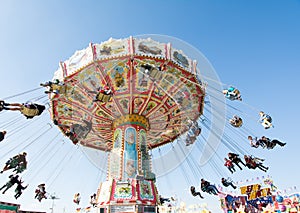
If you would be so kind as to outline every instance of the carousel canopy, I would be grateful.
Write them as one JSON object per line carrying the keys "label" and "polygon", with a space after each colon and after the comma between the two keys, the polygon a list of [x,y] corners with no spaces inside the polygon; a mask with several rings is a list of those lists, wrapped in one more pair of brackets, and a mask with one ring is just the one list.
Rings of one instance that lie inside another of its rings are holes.
{"label": "carousel canopy", "polygon": [[[170,43],[161,43],[150,39],[139,39],[130,37],[125,39],[111,39],[100,44],[91,44],[85,49],[78,51],[69,59],[60,63],[60,68],[56,71],[53,79],[57,79],[64,83],[64,89],[57,94],[50,95],[52,110],[52,117],[58,124],[63,133],[67,133],[70,127],[75,125],[89,130],[80,139],[81,145],[105,151],[109,151],[112,147],[112,140],[114,129],[121,117],[135,114],[145,117],[146,123],[148,148],[151,149],[163,145],[172,141],[188,130],[191,123],[196,121],[202,115],[205,89],[197,73],[197,63],[186,56],[182,51],[172,48]],[[96,102],[95,98],[104,87],[111,89],[112,93],[110,97]]]}

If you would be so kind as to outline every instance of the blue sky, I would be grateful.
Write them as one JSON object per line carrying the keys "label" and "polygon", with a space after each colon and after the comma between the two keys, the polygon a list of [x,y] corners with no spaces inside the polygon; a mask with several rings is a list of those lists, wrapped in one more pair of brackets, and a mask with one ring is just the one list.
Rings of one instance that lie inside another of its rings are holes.
{"label": "blue sky", "polygon": [[[250,1],[242,0],[189,0],[185,1],[173,0],[131,1],[127,0],[95,1],[46,1],[30,0],[26,1],[2,0],[0,4],[0,74],[0,97],[6,97],[38,87],[39,83],[51,79],[60,61],[66,60],[77,50],[86,48],[90,42],[97,43],[113,38],[122,38],[144,34],[161,34],[176,37],[185,41],[201,51],[211,63],[224,85],[237,85],[242,92],[244,104],[229,103],[246,111],[249,117],[257,117],[256,112],[261,109],[273,115],[275,128],[264,132],[256,122],[247,125],[259,135],[264,134],[284,140],[289,144],[283,149],[279,148],[271,151],[261,150],[253,150],[254,153],[267,159],[271,175],[278,186],[283,189],[299,185],[300,173],[297,169],[299,147],[298,131],[299,107],[300,35],[300,0],[254,0]],[[70,211],[75,207],[71,202],[74,193],[81,189],[86,193],[86,197],[96,189],[102,177],[91,163],[65,139],[61,155],[66,155],[70,149],[75,151],[65,158],[67,166],[56,169],[56,162],[46,164],[41,170],[42,174],[33,169],[33,174],[28,172],[24,178],[29,177],[31,187],[44,180],[38,178],[44,174],[46,170],[59,173],[60,169],[66,174],[50,177],[54,179],[51,189],[62,197],[56,204],[58,209],[64,207]],[[178,178],[178,172],[167,177],[162,177],[160,186],[163,194],[172,195],[173,191],[185,191],[186,185],[184,178]],[[43,208],[48,209],[51,204],[49,200],[40,205],[30,197],[30,192],[25,192],[20,201],[25,208]],[[244,171],[246,172],[235,174],[234,178],[238,180],[260,176],[265,173]],[[219,205],[216,198],[206,195],[206,201],[213,210],[213,205]],[[49,120],[49,114],[45,114],[41,121],[31,122],[30,125],[42,125]],[[39,156],[41,147],[37,145],[27,151],[36,152],[30,156]],[[161,185],[167,180],[173,181],[172,191]],[[221,146],[217,154],[222,157],[228,150]],[[1,144],[1,157],[8,152]],[[12,99],[21,102],[25,101],[22,96]],[[88,175],[90,179],[84,185],[80,184]],[[70,200],[70,204],[62,202],[63,198]],[[51,130],[51,136],[57,134],[57,130]],[[219,177],[211,177],[211,181],[216,182]],[[183,181],[183,185],[177,186],[176,182]],[[0,200],[10,199],[1,195]],[[4,183],[6,179],[2,176],[0,180]],[[3,164],[7,157],[0,159]],[[250,149],[243,143],[244,149]],[[32,129],[32,135],[37,134]],[[193,198],[192,202],[199,202]],[[62,195],[61,188],[65,189]],[[72,164],[75,159],[76,165]]]}

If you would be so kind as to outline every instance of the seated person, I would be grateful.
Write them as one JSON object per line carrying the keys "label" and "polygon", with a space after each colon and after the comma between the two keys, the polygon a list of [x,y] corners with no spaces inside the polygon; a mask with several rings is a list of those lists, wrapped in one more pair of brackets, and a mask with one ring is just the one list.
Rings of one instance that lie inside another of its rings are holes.
{"label": "seated person", "polygon": [[110,101],[113,94],[113,93],[110,87],[106,86],[103,88],[100,87],[97,92],[91,91],[89,92],[91,93],[95,93],[96,95],[93,100],[93,102],[97,102],[97,101],[105,103]]}
{"label": "seated person", "polygon": [[82,122],[85,124],[79,124],[81,123],[76,124],[72,124],[70,128],[70,131],[75,133],[78,139],[82,139],[86,138],[89,133],[92,129],[92,122],[90,121],[84,120],[83,118]]}
{"label": "seated person", "polygon": [[259,122],[263,125],[263,127],[266,129],[270,129],[268,128],[273,127],[272,123],[272,119],[270,115],[266,114],[262,111],[261,110],[259,114],[260,116]]}
{"label": "seated person", "polygon": [[190,134],[187,134],[186,139],[186,146],[188,146],[194,143],[196,139],[196,137],[194,136],[190,136]]}
{"label": "seated person", "polygon": [[199,127],[198,122],[196,122],[191,126],[191,130],[195,136],[199,136],[201,132],[201,128]]}
{"label": "seated person", "polygon": [[266,180],[265,178],[263,182],[265,182],[263,183],[270,186],[271,187],[271,191],[275,192],[277,190],[277,186],[274,185],[273,180],[269,179],[271,178],[266,178]]}
{"label": "seated person", "polygon": [[264,159],[260,159],[260,158],[247,155],[244,155],[245,163],[246,161],[246,166],[250,169],[254,169],[258,168],[266,173],[269,168],[270,167],[265,167],[262,163],[263,160],[264,162]]}
{"label": "seated person", "polygon": [[111,95],[112,94],[112,90],[107,86],[105,86],[104,89],[100,89],[99,92],[104,94],[107,95]]}
{"label": "seated person", "polygon": [[231,86],[232,87],[230,87],[227,89],[223,90],[223,93],[227,99],[232,100],[238,100],[242,101],[241,95],[239,90]]}
{"label": "seated person", "polygon": [[226,166],[231,173],[234,173],[236,171],[232,162],[232,161],[226,158],[224,158],[225,162],[224,166]]}
{"label": "seated person", "polygon": [[11,158],[6,162],[4,167],[0,173],[4,173],[3,172],[10,169],[15,169],[13,170],[18,172],[16,173],[20,173],[22,172],[26,169],[27,165],[27,162],[26,157],[27,153],[25,152],[18,154]]}
{"label": "seated person", "polygon": [[191,194],[195,197],[195,196],[199,195],[199,197],[203,199],[203,198],[200,192],[196,192],[195,187],[193,186],[190,187]]}
{"label": "seated person", "polygon": [[30,119],[41,114],[45,109],[45,106],[34,103],[30,103],[28,102],[26,103],[21,103],[23,104],[17,103],[6,103],[2,104],[5,106],[3,108],[4,110],[19,111],[28,119]]}
{"label": "seated person", "polygon": [[15,190],[16,195],[15,193],[14,197],[17,199],[22,195],[24,189],[25,190],[28,186],[29,185],[24,186],[22,185],[23,181],[21,179],[17,184],[17,186]]}
{"label": "seated person", "polygon": [[47,199],[46,194],[47,193],[45,189],[45,184],[43,183],[41,184],[40,184],[36,187],[39,187],[35,190],[36,196],[35,194],[35,199],[38,199],[40,203],[41,201],[43,198],[46,199]]}
{"label": "seated person", "polygon": [[228,153],[228,156],[229,160],[233,161],[231,162],[238,166],[241,171],[242,169],[242,168],[239,164],[240,162],[243,166],[247,166],[245,164],[241,159],[238,154],[234,153]]}
{"label": "seated person", "polygon": [[3,141],[7,132],[5,131],[1,131],[0,134],[0,142]]}
{"label": "seated person", "polygon": [[26,161],[21,161],[13,171],[14,172],[16,172],[16,174],[21,173],[27,169],[27,161],[25,160]]}
{"label": "seated person", "polygon": [[272,140],[264,136],[263,135],[261,139],[260,139],[265,145],[267,149],[272,149],[277,145],[281,146],[285,146],[287,144],[285,143],[284,143],[276,139],[274,139]]}
{"label": "seated person", "polygon": [[58,121],[56,120],[54,120],[54,124],[60,127],[64,128],[64,132],[66,136],[70,138],[74,145],[76,145],[81,140],[86,138],[89,133],[92,129],[92,122],[84,119],[83,118],[82,123],[77,123],[73,124],[70,126],[58,123]]}
{"label": "seated person", "polygon": [[80,194],[81,193],[76,193],[74,196],[73,202],[77,204],[78,206],[79,204],[81,199]]}
{"label": "seated person", "polygon": [[260,146],[264,148],[266,147],[266,145],[261,139],[257,139],[257,137],[248,136],[248,140],[250,141],[250,146],[256,148],[258,148]]}
{"label": "seated person", "polygon": [[223,186],[227,187],[230,186],[234,189],[238,188],[232,183],[234,182],[228,179],[223,178],[222,177],[221,182],[223,185]]}
{"label": "seated person", "polygon": [[142,64],[141,67],[144,71],[142,71],[143,73],[147,75],[153,80],[159,80],[162,78],[162,74],[161,70],[162,71],[165,69],[165,65],[156,67],[155,65],[149,64]]}
{"label": "seated person", "polygon": [[90,204],[94,207],[98,206],[97,205],[96,193],[94,193],[94,194],[90,196]]}
{"label": "seated person", "polygon": [[210,182],[207,181],[203,179],[201,179],[201,190],[204,192],[206,192],[210,194],[218,195],[219,192],[215,185],[211,185]]}
{"label": "seated person", "polygon": [[242,118],[238,117],[240,116],[234,115],[232,119],[229,120],[230,124],[235,127],[241,127],[243,123]]}
{"label": "seated person", "polygon": [[52,93],[56,94],[60,94],[65,92],[65,85],[62,81],[61,83],[58,79],[53,80],[55,81],[49,81],[45,83],[41,83],[40,86],[46,87],[50,88],[46,91],[44,92],[47,94]]}
{"label": "seated person", "polygon": [[6,194],[4,193],[14,185],[19,183],[20,182],[19,177],[18,175],[10,175],[9,177],[9,181],[4,185],[0,188],[0,192],[3,188],[5,190],[1,193],[4,194]]}
{"label": "seated person", "polygon": [[170,199],[168,198],[163,198],[160,194],[159,196],[159,200],[161,205],[162,205],[166,202],[170,202]]}

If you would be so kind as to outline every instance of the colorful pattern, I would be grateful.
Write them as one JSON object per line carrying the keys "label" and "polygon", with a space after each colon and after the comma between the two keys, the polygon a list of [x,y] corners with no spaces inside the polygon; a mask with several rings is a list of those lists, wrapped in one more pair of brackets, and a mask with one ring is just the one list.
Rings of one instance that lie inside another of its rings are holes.
{"label": "colorful pattern", "polygon": [[128,178],[134,178],[137,173],[138,164],[137,166],[138,159],[137,142],[136,132],[135,128],[130,127],[128,128],[127,128],[125,132],[124,151],[124,163],[123,168],[124,166],[124,172],[123,176],[125,180]]}
{"label": "colorful pattern", "polygon": [[139,193],[141,200],[153,200],[154,198],[154,196],[151,183],[152,183],[152,182],[144,180],[143,181],[139,181]]}
{"label": "colorful pattern", "polygon": [[[172,141],[185,132],[189,120],[196,120],[202,114],[205,92],[205,88],[194,73],[195,65],[182,51],[171,48],[170,44],[161,43],[150,39],[138,39],[130,38],[117,40],[111,39],[100,44],[93,44],[84,50],[78,51],[68,60],[62,63],[60,67],[56,72],[54,77],[64,81],[66,90],[63,94],[50,95],[52,108],[52,118],[57,120],[64,134],[72,124],[84,124],[83,119],[89,117],[92,124],[92,134],[88,134],[86,138],[80,140],[80,144],[93,148],[109,152],[113,147],[112,141],[113,133],[112,125],[115,119],[128,114],[136,114],[145,116],[149,121],[150,128],[147,132],[147,146],[151,149]],[[108,102],[97,102],[93,101],[99,90],[107,85],[112,91],[112,99]]]}
{"label": "colorful pattern", "polygon": [[120,173],[122,169],[122,163],[121,165],[122,159],[123,139],[122,135],[122,130],[120,129],[116,129],[114,133],[114,140],[113,148],[110,153],[109,158],[109,176],[115,178],[119,177]]}
{"label": "colorful pattern", "polygon": [[127,200],[135,200],[135,189],[134,184],[135,186],[135,181],[133,181],[127,180],[130,182],[118,182],[118,181],[114,179],[112,185],[112,191],[110,199],[110,203],[112,201],[118,201],[116,202]]}
{"label": "colorful pattern", "polygon": [[114,198],[117,199],[131,199],[132,195],[132,193],[131,186],[126,183],[124,184],[117,184],[115,189]]}
{"label": "colorful pattern", "polygon": [[114,133],[114,149],[117,149],[122,148],[122,130],[120,129],[116,129]]}
{"label": "colorful pattern", "polygon": [[146,140],[147,136],[146,131],[142,129],[142,130],[139,131],[139,149],[141,153],[141,169],[144,174],[151,171],[150,164],[150,158],[148,153],[147,142]]}

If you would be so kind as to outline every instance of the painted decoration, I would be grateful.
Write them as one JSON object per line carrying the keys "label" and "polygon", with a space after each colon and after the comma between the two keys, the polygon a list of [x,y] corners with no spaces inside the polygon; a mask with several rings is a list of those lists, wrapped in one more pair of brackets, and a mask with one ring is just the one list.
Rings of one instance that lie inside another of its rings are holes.
{"label": "painted decoration", "polygon": [[124,166],[123,164],[124,172],[124,176],[123,174],[124,179],[130,178],[134,178],[137,173],[137,154],[138,156],[137,149],[136,132],[135,128],[129,127],[125,130],[124,153]]}
{"label": "painted decoration", "polygon": [[128,46],[128,42],[125,41],[121,39],[116,39],[110,38],[109,40],[100,44],[98,44],[94,45],[94,49],[96,50],[97,59],[105,58],[109,56],[114,56],[128,53],[129,48]]}
{"label": "painted decoration", "polygon": [[122,130],[120,129],[116,129],[114,133],[114,143],[113,148],[116,149],[122,148]]}
{"label": "painted decoration", "polygon": [[140,147],[139,147],[141,154],[142,157],[141,162],[141,167],[143,173],[149,171],[150,171],[150,161],[148,153],[147,144],[147,138],[146,131],[142,129],[142,130],[139,131],[139,141]]}
{"label": "painted decoration", "polygon": [[114,194],[114,199],[118,200],[119,199],[123,199],[121,200],[127,199],[131,199],[133,195],[132,194],[132,188],[130,184],[126,183],[118,183],[115,185]]}
{"label": "painted decoration", "polygon": [[143,39],[139,40],[135,40],[135,49],[138,54],[143,54],[157,55],[161,55],[165,56],[165,44],[162,44],[157,42],[150,39]]}
{"label": "painted decoration", "polygon": [[[195,63],[191,63],[192,60],[187,57],[183,51],[174,48],[171,44],[155,41],[151,38],[147,39],[129,37],[124,39],[111,39],[99,44],[92,44],[84,50],[78,51],[66,61],[60,63],[59,69],[55,72],[54,79],[58,79],[65,84],[63,92],[50,96],[51,102],[51,117],[64,126],[71,126],[81,121],[83,117],[92,117],[93,128],[98,134],[89,134],[83,139],[79,141],[81,145],[104,151],[111,151],[113,147],[112,140],[114,132],[111,128],[115,119],[128,114],[137,114],[142,115],[149,119],[150,127],[147,131],[147,146],[151,149],[168,143],[186,131],[183,127],[187,125],[188,120],[196,120],[202,113],[204,101],[205,87],[198,79],[192,68]],[[99,93],[100,89],[108,86],[112,92],[110,101],[95,100],[95,96]],[[175,124],[178,131],[171,131]],[[60,127],[63,133],[66,133],[66,128]],[[156,128],[161,128],[162,132],[158,133]],[[180,115],[180,119],[175,117]],[[161,135],[165,135],[157,140]]]}
{"label": "painted decoration", "polygon": [[152,189],[151,183],[152,183],[151,181],[143,180],[141,181],[139,181],[139,188],[140,198],[143,200],[152,200],[154,199],[154,195]]}

